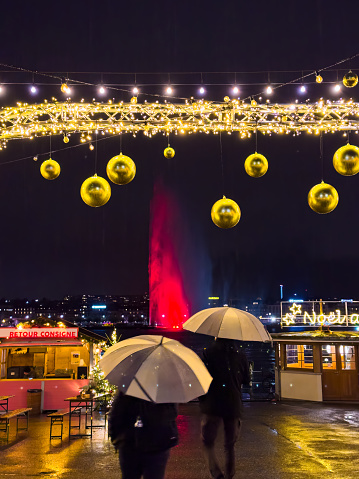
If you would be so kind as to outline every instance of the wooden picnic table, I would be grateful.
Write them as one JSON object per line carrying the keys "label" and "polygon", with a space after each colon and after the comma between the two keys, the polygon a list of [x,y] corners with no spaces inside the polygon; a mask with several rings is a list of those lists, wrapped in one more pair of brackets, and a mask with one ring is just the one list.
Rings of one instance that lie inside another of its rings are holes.
{"label": "wooden picnic table", "polygon": [[[74,437],[92,437],[93,427],[106,427],[106,420],[104,425],[93,425],[93,415],[94,403],[99,401],[104,400],[107,406],[108,397],[112,394],[106,393],[95,396],[92,396],[89,394],[82,396],[81,395],[68,398],[64,399],[69,403],[69,438]],[[81,425],[81,417],[83,408],[85,411],[85,428],[90,429],[90,433],[80,433]],[[72,425],[72,417],[78,417],[78,424]],[[72,427],[78,429],[78,433],[74,434],[71,434]],[[90,417],[90,421],[88,425],[88,415]]]}
{"label": "wooden picnic table", "polygon": [[8,411],[8,402],[9,398],[15,397],[14,395],[10,395],[8,396],[0,396],[0,408],[7,413]]}

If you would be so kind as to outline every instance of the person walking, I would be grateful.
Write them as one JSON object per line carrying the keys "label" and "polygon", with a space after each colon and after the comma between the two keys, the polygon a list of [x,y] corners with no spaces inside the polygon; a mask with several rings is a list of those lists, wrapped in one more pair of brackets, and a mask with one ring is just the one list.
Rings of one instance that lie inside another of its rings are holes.
{"label": "person walking", "polygon": [[[202,414],[201,427],[201,437],[211,476],[215,479],[232,479],[235,473],[235,444],[239,436],[242,412],[241,385],[250,383],[250,373],[247,359],[244,353],[238,349],[234,340],[220,338],[216,338],[211,346],[203,351],[203,360],[213,378],[208,393],[199,398],[200,409]],[[224,428],[225,466],[224,475],[218,463],[215,451],[215,444],[219,427],[223,422]]]}
{"label": "person walking", "polygon": [[119,452],[119,460],[122,473],[122,479],[164,479],[166,466],[170,455],[170,449],[178,444],[178,431],[176,421],[178,413],[176,404],[170,403],[155,403],[118,393],[112,405],[109,417],[109,433],[112,443]]}

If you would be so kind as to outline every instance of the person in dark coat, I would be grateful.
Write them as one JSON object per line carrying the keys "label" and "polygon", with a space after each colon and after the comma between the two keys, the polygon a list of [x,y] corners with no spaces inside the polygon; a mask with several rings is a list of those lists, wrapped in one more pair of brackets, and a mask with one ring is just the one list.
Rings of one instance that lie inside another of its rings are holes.
{"label": "person in dark coat", "polygon": [[178,444],[178,431],[176,421],[178,413],[176,405],[171,403],[163,404],[158,404],[118,393],[112,405],[109,417],[109,432],[112,442],[119,453],[119,460],[122,473],[122,479],[164,479],[165,471],[171,448]]}
{"label": "person in dark coat", "polygon": [[[207,394],[199,398],[202,415],[201,428],[202,440],[211,475],[215,479],[231,479],[235,473],[235,444],[239,436],[242,412],[241,385],[250,383],[250,373],[247,359],[244,353],[237,348],[235,341],[227,339],[215,338],[213,344],[203,352],[203,359],[213,379]],[[224,428],[224,442],[226,462],[224,475],[218,463],[215,452],[215,443],[219,426],[223,422]]]}

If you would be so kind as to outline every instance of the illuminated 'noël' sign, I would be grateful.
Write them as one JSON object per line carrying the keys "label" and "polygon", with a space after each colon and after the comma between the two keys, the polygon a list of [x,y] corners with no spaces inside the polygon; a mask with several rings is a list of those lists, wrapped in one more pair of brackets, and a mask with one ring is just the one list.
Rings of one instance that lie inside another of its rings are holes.
{"label": "illuminated 'no\u00ebl' sign", "polygon": [[282,302],[282,309],[281,322],[282,326],[300,326],[304,325],[313,326],[327,325],[336,326],[353,326],[359,324],[359,306],[358,302],[336,302],[332,301],[326,302],[321,302],[310,301],[299,304]]}

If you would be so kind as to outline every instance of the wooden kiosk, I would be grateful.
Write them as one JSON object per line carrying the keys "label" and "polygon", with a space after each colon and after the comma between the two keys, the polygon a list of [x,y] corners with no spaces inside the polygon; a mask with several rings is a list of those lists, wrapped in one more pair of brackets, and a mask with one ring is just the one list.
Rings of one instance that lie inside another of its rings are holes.
{"label": "wooden kiosk", "polygon": [[89,383],[89,375],[94,362],[95,355],[99,350],[99,344],[104,343],[104,338],[94,333],[76,327],[70,324],[41,322],[44,324],[34,326],[20,323],[17,327],[5,328],[0,326],[0,396],[14,395],[11,401],[11,409],[25,407],[31,398],[28,390],[41,390],[41,410],[56,410],[65,407],[64,399],[78,394],[80,389]]}
{"label": "wooden kiosk", "polygon": [[278,399],[292,399],[316,401],[359,401],[359,379],[358,368],[359,346],[359,335],[357,331],[359,324],[359,302],[350,301],[334,302],[296,302],[298,303],[283,302],[281,306],[282,312],[281,317],[282,333],[272,334],[273,339],[276,343],[276,395]]}

